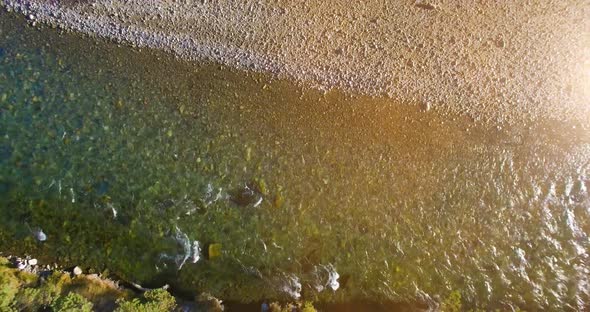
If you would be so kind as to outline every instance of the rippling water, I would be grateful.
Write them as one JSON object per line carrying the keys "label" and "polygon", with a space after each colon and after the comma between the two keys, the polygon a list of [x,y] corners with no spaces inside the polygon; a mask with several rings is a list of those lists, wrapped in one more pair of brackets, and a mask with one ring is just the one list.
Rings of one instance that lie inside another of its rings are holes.
{"label": "rippling water", "polygon": [[[157,52],[136,50],[46,29],[36,31],[19,18],[1,12],[0,16],[0,250],[38,254],[50,260],[108,270],[127,280],[156,284],[166,282],[184,291],[205,290],[223,298],[245,301],[273,298],[333,301],[409,301],[431,306],[444,305],[459,295],[464,308],[584,309],[590,301],[588,250],[590,223],[590,130],[583,124],[558,124],[545,119],[510,127],[477,123],[464,116],[440,115],[434,111],[381,99],[344,95],[337,92],[321,93],[264,76],[232,71],[213,64],[194,64],[178,61]],[[30,229],[43,229],[47,241],[37,242]]]}

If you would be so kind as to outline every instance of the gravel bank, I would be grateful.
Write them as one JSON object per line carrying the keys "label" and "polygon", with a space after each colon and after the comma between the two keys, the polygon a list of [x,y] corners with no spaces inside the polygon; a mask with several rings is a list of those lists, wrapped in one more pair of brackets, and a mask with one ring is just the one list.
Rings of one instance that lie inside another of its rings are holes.
{"label": "gravel bank", "polygon": [[164,49],[188,60],[210,60],[237,68],[270,73],[327,89],[334,87],[375,96],[389,96],[399,101],[423,105],[446,114],[469,114],[477,120],[514,123],[546,118],[567,122],[589,123],[590,117],[590,1],[538,1],[527,3],[519,1],[397,1],[271,1],[146,0],[115,1],[105,0],[4,0],[4,6],[23,13],[33,20],[116,40],[137,46]]}

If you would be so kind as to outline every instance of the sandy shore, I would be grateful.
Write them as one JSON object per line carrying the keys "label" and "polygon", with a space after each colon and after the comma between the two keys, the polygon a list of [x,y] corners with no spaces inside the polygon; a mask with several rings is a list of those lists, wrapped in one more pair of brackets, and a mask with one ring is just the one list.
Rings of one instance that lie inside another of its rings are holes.
{"label": "sandy shore", "polygon": [[375,96],[389,96],[396,100],[430,107],[444,114],[468,114],[476,119],[497,122],[531,122],[542,117],[567,122],[590,123],[590,2],[581,0],[524,2],[520,1],[398,1],[276,1],[266,0],[243,2],[224,0],[136,0],[124,1],[98,0],[3,0],[5,7],[26,14],[32,20],[117,40],[137,46],[164,49],[188,60],[210,60],[237,68],[272,73],[279,77],[292,79],[326,89],[334,87]]}

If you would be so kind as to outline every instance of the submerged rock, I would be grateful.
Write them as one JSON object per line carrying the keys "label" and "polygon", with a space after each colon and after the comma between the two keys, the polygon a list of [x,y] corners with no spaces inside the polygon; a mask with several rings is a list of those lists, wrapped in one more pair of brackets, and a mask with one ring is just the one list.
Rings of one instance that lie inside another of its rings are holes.
{"label": "submerged rock", "polygon": [[32,229],[27,223],[26,225],[33,236],[37,240],[41,242],[43,242],[47,240],[47,236],[43,231],[41,228],[34,228]]}
{"label": "submerged rock", "polygon": [[213,243],[208,246],[208,257],[209,259],[213,259],[218,257],[221,256],[222,246],[220,243]]}
{"label": "submerged rock", "polygon": [[260,205],[263,200],[263,196],[261,192],[256,188],[249,184],[247,184],[242,187],[240,187],[232,192],[230,195],[230,200],[239,206],[243,207],[251,205],[251,206],[256,207]]}
{"label": "submerged rock", "polygon": [[47,236],[43,231],[39,229],[39,230],[34,233],[35,236],[38,241],[43,242],[47,240]]}
{"label": "submerged rock", "polygon": [[223,198],[223,190],[224,189],[220,188],[215,189],[211,183],[209,183],[206,188],[205,193],[201,200],[205,207],[209,206],[210,205]]}
{"label": "submerged rock", "polygon": [[316,291],[321,292],[327,288],[331,288],[334,292],[340,288],[340,284],[338,280],[340,277],[339,273],[337,272],[332,264],[324,265],[316,266],[313,274],[315,277],[315,283],[314,287]]}
{"label": "submerged rock", "polygon": [[282,286],[281,289],[283,292],[287,294],[294,299],[298,299],[301,297],[302,285],[298,277],[294,275],[288,275],[284,281]]}
{"label": "submerged rock", "polygon": [[188,260],[193,263],[197,263],[201,258],[201,245],[199,241],[195,240],[191,242],[191,241],[187,234],[181,231],[178,225],[175,229],[174,239],[181,248],[181,250],[176,254],[171,255],[166,253],[161,253],[159,257],[161,261],[162,260],[169,260],[174,261],[179,271],[181,270]]}

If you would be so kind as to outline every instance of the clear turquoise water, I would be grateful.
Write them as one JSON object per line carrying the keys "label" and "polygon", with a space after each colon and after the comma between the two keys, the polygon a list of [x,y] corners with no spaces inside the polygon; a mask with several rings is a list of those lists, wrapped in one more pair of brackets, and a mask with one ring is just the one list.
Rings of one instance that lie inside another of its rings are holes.
{"label": "clear turquoise water", "polygon": [[[312,301],[417,301],[434,306],[458,292],[466,308],[582,309],[589,302],[588,259],[590,216],[590,135],[587,126],[539,121],[504,128],[476,123],[463,116],[443,116],[408,105],[334,92],[324,94],[265,76],[232,71],[213,64],[189,64],[154,51],[140,51],[49,29],[32,29],[21,18],[0,14],[0,251],[34,254],[43,260],[104,270],[130,281],[158,286],[168,282],[183,293],[206,291],[225,299],[245,301],[273,298],[291,300],[299,295]],[[220,257],[207,258],[208,244],[222,244]],[[193,264],[193,241],[202,247],[201,259]],[[31,233],[40,228],[48,239],[39,243]],[[338,290],[329,287],[332,272],[338,272]]]}

